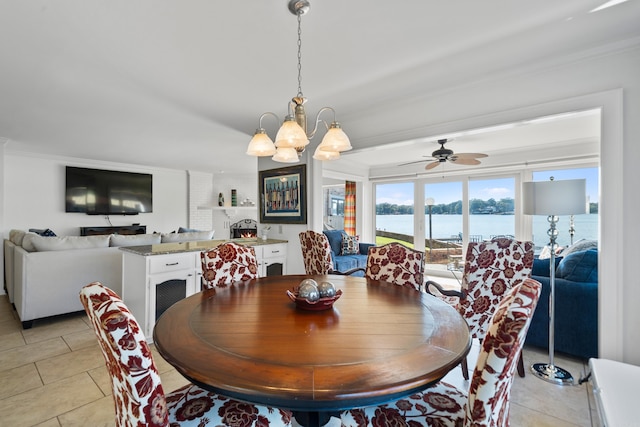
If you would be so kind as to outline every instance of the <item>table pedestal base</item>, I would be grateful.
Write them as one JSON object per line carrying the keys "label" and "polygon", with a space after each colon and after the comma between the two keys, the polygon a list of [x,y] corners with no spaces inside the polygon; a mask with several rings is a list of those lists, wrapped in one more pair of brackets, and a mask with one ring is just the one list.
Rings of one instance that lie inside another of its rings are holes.
{"label": "table pedestal base", "polygon": [[335,416],[339,418],[340,415],[339,412],[315,412],[293,411],[294,417],[299,424],[304,427],[321,427],[328,423],[331,417]]}

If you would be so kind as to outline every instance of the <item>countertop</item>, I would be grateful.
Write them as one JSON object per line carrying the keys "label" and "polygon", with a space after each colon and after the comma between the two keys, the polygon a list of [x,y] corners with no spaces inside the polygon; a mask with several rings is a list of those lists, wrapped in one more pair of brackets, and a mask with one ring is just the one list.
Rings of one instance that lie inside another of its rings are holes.
{"label": "countertop", "polygon": [[257,238],[242,238],[238,239],[225,239],[169,243],[164,243],[152,245],[133,246],[120,248],[121,250],[143,256],[161,255],[187,252],[202,251],[216,247],[225,242],[233,242],[248,246],[257,246],[287,243],[287,240],[270,239],[264,240]]}

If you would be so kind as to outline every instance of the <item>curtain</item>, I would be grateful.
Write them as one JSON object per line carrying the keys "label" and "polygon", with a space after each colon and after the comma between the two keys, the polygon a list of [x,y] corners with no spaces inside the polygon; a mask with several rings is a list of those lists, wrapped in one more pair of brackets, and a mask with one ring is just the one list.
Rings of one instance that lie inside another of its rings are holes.
{"label": "curtain", "polygon": [[347,235],[354,236],[356,233],[356,182],[349,181],[345,181],[345,194],[344,217],[344,228]]}

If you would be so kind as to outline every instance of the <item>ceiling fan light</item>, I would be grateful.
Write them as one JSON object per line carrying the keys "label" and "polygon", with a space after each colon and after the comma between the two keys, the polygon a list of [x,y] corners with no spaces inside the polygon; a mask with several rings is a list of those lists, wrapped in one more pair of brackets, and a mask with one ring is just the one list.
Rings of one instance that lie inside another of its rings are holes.
{"label": "ceiling fan light", "polygon": [[276,136],[275,147],[280,148],[303,148],[310,143],[302,127],[290,116],[287,117],[278,131]]}
{"label": "ceiling fan light", "polygon": [[349,138],[348,137],[341,128],[339,123],[333,122],[324,137],[321,143],[318,147],[320,151],[329,151],[340,152],[347,151],[352,149]]}
{"label": "ceiling fan light", "polygon": [[273,142],[266,133],[266,131],[262,128],[256,130],[256,131],[248,146],[246,154],[256,156],[273,156],[276,152],[276,148]]}
{"label": "ceiling fan light", "polygon": [[316,149],[313,156],[314,159],[324,161],[331,160],[335,160],[339,158],[340,158],[340,153],[337,151],[333,151],[321,150],[319,145]]}
{"label": "ceiling fan light", "polygon": [[299,161],[298,153],[295,148],[291,147],[278,147],[275,154],[272,158],[273,161],[284,163],[295,163]]}

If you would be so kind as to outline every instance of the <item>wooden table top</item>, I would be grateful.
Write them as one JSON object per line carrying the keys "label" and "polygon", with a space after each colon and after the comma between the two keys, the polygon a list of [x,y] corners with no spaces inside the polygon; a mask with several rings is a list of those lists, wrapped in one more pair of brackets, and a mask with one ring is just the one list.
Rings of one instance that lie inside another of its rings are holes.
{"label": "wooden table top", "polygon": [[161,356],[192,382],[213,391],[252,402],[305,411],[326,411],[376,404],[420,390],[439,380],[466,356],[471,345],[467,323],[452,307],[429,295],[408,288],[351,276],[311,276],[319,282],[327,279],[344,292],[332,308],[325,311],[305,311],[298,308],[286,295],[286,290],[293,290],[306,276],[272,276],[198,293],[175,304],[165,312],[155,325],[154,342]]}

